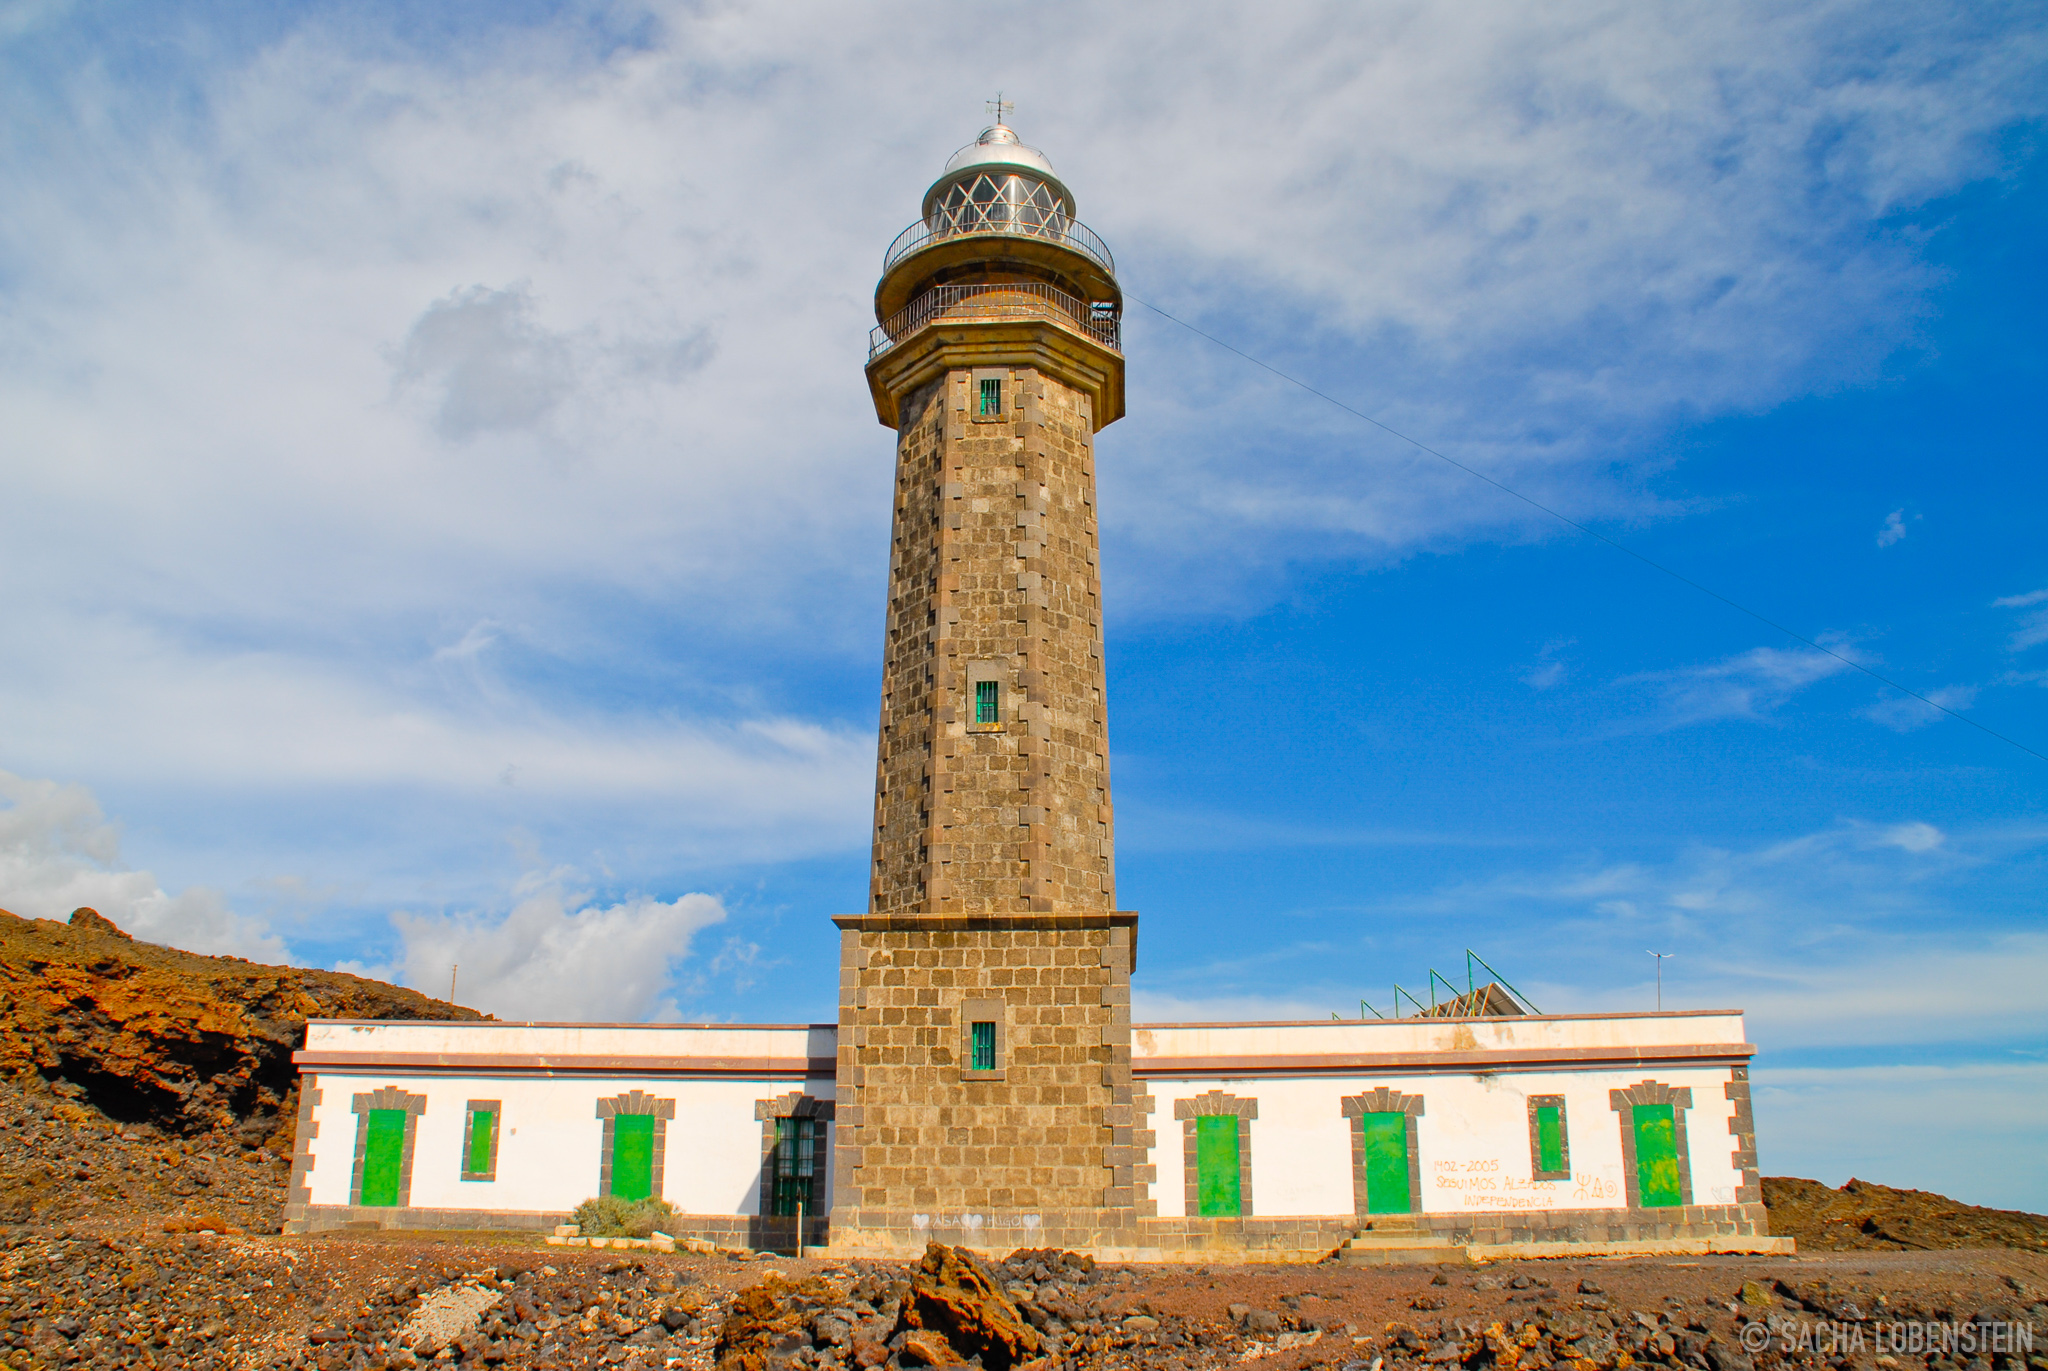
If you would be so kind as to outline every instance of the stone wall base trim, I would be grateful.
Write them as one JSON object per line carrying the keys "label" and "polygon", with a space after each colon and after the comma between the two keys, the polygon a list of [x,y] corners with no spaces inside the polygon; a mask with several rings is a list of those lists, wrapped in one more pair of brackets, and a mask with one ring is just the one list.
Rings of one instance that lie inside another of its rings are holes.
{"label": "stone wall base trim", "polygon": [[1490,1247],[1534,1243],[1596,1244],[1653,1241],[1769,1237],[1768,1215],[1760,1203],[1658,1207],[1533,1211],[1527,1210],[1373,1216],[1375,1223],[1391,1220],[1391,1225],[1431,1233],[1465,1246]]}
{"label": "stone wall base trim", "polygon": [[[370,1227],[398,1231],[502,1231],[546,1233],[573,1220],[569,1211],[501,1211],[473,1209],[367,1207],[343,1205],[289,1205],[285,1212],[284,1233],[301,1234]],[[677,1239],[700,1238],[722,1247],[761,1250],[794,1248],[797,1223],[796,1219],[745,1215],[678,1214],[673,1225],[662,1230]],[[822,1247],[828,1242],[830,1227],[826,1215],[806,1216],[805,1245]]]}
{"label": "stone wall base trim", "polygon": [[[1137,1247],[1137,1221],[1132,1209],[1116,1208],[956,1216],[839,1207],[831,1213],[831,1255],[921,1255],[929,1242],[936,1241],[981,1252],[1006,1253],[1025,1248],[1057,1247],[1089,1253]],[[959,1222],[962,1217],[981,1222]]]}
{"label": "stone wall base trim", "polygon": [[1575,1257],[1736,1254],[1793,1256],[1797,1249],[1793,1237],[1750,1236],[1706,1238],[1637,1239],[1613,1242],[1529,1242],[1469,1246],[1466,1250],[1472,1261],[1483,1261]]}

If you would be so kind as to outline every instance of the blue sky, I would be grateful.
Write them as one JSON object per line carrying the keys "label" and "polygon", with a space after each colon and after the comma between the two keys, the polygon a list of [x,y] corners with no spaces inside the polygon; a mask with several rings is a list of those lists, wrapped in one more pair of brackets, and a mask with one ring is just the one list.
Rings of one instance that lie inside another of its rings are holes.
{"label": "blue sky", "polygon": [[[2048,474],[2043,474],[2047,31],[2028,6],[1562,6],[1033,8],[1028,15],[909,5],[437,8],[0,4],[0,470],[0,632],[0,907],[50,917],[91,902],[142,935],[201,949],[358,968],[438,991],[459,961],[464,999],[512,1017],[830,1018],[832,915],[863,900],[891,456],[859,371],[879,254],[1000,85],[1115,251],[1130,293],[2036,751],[2048,751]],[[1098,440],[1121,903],[1143,913],[1137,1007],[1148,1018],[1327,1016],[1485,955],[1546,1010],[1647,1007],[1662,950],[1667,1004],[1749,1010],[1766,1171],[1927,1187],[1981,1202],[2048,1210],[2038,1140],[2048,1129],[2048,764],[1915,704],[1133,306],[1128,323],[1130,415]]]}

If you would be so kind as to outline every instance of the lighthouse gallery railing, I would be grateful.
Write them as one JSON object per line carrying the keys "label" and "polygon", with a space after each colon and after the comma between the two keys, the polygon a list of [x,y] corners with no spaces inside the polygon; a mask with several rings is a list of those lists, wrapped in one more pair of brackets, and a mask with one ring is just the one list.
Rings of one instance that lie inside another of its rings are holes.
{"label": "lighthouse gallery railing", "polygon": [[1002,282],[937,286],[925,291],[871,332],[870,361],[922,327],[941,320],[977,321],[1006,318],[1046,318],[1079,332],[1107,348],[1120,351],[1120,321],[1115,313],[1100,309],[1050,284],[1035,282]]}

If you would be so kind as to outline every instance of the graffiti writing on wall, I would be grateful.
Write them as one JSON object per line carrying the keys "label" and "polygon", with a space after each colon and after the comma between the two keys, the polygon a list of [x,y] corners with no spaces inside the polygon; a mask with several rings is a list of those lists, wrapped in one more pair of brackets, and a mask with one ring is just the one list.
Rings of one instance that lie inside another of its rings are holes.
{"label": "graffiti writing on wall", "polygon": [[1620,1189],[1618,1180],[1592,1173],[1576,1173],[1571,1180],[1538,1181],[1498,1159],[1457,1159],[1432,1162],[1430,1185],[1442,1207],[1485,1209],[1549,1209],[1598,1203],[1616,1198]]}

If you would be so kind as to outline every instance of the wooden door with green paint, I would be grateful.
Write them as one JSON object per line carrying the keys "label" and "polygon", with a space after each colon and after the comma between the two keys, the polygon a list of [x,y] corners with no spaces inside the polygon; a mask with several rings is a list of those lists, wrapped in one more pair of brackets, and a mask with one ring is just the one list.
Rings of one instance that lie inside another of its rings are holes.
{"label": "wooden door with green paint", "polygon": [[1232,1114],[1203,1116],[1195,1118],[1198,1216],[1240,1216],[1241,1208],[1239,1116]]}
{"label": "wooden door with green paint", "polygon": [[403,1109],[372,1109],[367,1117],[361,1188],[359,1204],[368,1207],[395,1207],[401,1204],[405,1134],[408,1115]]}
{"label": "wooden door with green paint", "polygon": [[1683,1205],[1683,1198],[1677,1154],[1673,1105],[1667,1104],[1632,1105],[1632,1122],[1636,1168],[1640,1201],[1644,1207],[1666,1207]]}
{"label": "wooden door with green paint", "polygon": [[468,1149],[464,1165],[465,1179],[477,1179],[489,1176],[494,1170],[496,1119],[495,1111],[487,1109],[473,1109],[469,1116]]}
{"label": "wooden door with green paint", "polygon": [[647,1114],[614,1115],[613,1144],[611,1163],[611,1193],[621,1199],[632,1200],[647,1198],[653,1194],[652,1179],[655,1117]]}
{"label": "wooden door with green paint", "polygon": [[1361,1127],[1364,1147],[1368,1214],[1403,1214],[1412,1212],[1406,1112],[1377,1112],[1361,1115]]}

